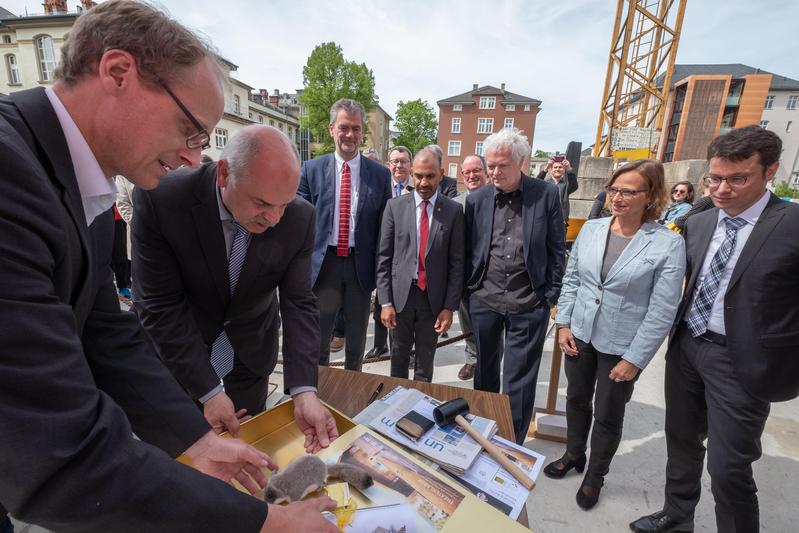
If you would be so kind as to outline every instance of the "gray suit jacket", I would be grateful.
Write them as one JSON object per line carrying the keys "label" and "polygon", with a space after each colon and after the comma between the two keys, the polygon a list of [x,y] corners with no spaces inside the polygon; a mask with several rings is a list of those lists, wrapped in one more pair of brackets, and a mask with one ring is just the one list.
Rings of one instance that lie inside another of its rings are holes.
{"label": "gray suit jacket", "polygon": [[[427,275],[427,292],[432,311],[436,315],[443,309],[457,310],[462,294],[464,270],[464,217],[461,205],[449,198],[438,194],[433,212],[425,259]],[[377,288],[379,301],[393,304],[398,313],[404,309],[415,273],[412,268],[416,261],[417,237],[415,211],[415,194],[407,194],[389,201],[384,212],[377,258]]]}

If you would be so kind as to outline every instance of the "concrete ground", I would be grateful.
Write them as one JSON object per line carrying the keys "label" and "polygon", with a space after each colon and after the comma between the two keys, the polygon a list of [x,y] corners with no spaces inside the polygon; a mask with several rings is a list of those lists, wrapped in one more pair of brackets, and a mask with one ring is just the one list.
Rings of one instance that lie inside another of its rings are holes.
{"label": "concrete ground", "polygon": [[[629,531],[628,522],[642,515],[651,513],[662,508],[665,461],[664,409],[663,380],[665,363],[662,348],[637,383],[634,395],[627,407],[623,439],[605,482],[599,502],[592,511],[584,511],[575,504],[575,495],[583,476],[574,472],[560,480],[552,480],[541,474],[527,504],[530,528],[537,533],[606,532]],[[786,533],[799,531],[799,510],[795,480],[799,479],[799,400],[773,405],[762,440],[763,456],[753,467],[759,490],[762,532]],[[457,373],[464,361],[464,341],[439,349],[436,356],[435,382],[455,386],[472,388],[472,381],[459,381]],[[712,532],[716,530],[709,476],[705,472],[702,498],[696,511],[695,522],[697,532]],[[524,445],[545,455],[548,462],[561,456],[565,450],[565,444],[538,439],[530,439]],[[551,337],[545,345],[537,392],[537,402],[543,404],[546,397],[552,345]],[[363,365],[365,372],[389,375],[389,362]],[[48,533],[44,529],[15,522],[17,533]],[[565,377],[562,372],[559,387],[559,401],[565,400]],[[282,376],[279,366],[272,379],[279,384],[278,390],[282,390]],[[461,333],[457,317],[451,332],[453,336]],[[332,355],[332,360],[343,360],[343,351]],[[372,348],[371,325],[366,349]]]}

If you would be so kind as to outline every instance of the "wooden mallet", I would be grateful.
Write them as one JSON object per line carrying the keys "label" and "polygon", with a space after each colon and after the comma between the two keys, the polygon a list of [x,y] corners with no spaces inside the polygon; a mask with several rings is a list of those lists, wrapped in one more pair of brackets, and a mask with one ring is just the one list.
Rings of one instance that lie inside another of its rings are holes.
{"label": "wooden mallet", "polygon": [[433,410],[436,425],[442,427],[454,422],[460,426],[476,441],[507,471],[528,490],[532,490],[536,483],[531,479],[501,450],[473,428],[465,418],[469,411],[469,406],[465,398],[456,398],[440,405]]}

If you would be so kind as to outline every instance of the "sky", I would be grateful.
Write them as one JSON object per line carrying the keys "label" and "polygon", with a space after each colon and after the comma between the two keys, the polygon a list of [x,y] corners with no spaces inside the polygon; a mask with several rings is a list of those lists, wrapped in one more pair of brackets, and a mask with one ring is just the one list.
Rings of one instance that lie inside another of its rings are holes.
{"label": "sky", "polygon": [[[498,86],[504,82],[508,91],[542,100],[536,125],[533,150],[564,151],[569,141],[582,141],[584,149],[594,143],[617,2],[610,0],[504,0],[431,0],[381,1],[375,0],[275,2],[271,0],[163,0],[158,3],[181,22],[207,36],[222,56],[240,66],[236,78],[253,87],[290,93],[302,87],[302,69],[315,45],[331,40],[340,45],[346,59],[366,64],[374,73],[379,104],[393,117],[398,102],[422,98],[437,111],[436,101],[471,90],[473,84]],[[756,2],[749,0],[688,0],[676,63],[741,63],[799,80],[799,39],[796,28],[799,17],[799,3],[795,0],[772,0]],[[0,5],[13,13],[42,12],[41,0],[0,0]],[[78,0],[68,0],[70,11],[75,9]]]}

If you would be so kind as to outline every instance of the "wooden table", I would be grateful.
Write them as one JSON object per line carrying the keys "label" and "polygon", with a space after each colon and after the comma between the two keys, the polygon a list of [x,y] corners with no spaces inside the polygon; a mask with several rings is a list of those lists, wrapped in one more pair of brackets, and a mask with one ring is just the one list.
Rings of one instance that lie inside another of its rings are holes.
{"label": "wooden table", "polygon": [[353,417],[367,406],[367,401],[379,384],[383,382],[383,388],[378,399],[398,386],[417,389],[434,398],[443,402],[460,397],[466,399],[470,408],[470,412],[497,422],[497,435],[515,442],[509,399],[506,395],[438,384],[323,366],[319,366],[318,397],[328,403],[349,417]]}
{"label": "wooden table", "polygon": [[[461,397],[467,400],[471,413],[497,421],[497,435],[515,442],[509,399],[506,395],[444,385],[336,368],[319,366],[318,393],[319,398],[349,417],[353,417],[365,408],[368,400],[379,384],[383,382],[383,388],[378,398],[386,394],[397,386],[418,389],[442,402]],[[518,517],[518,522],[529,528],[526,505]]]}

